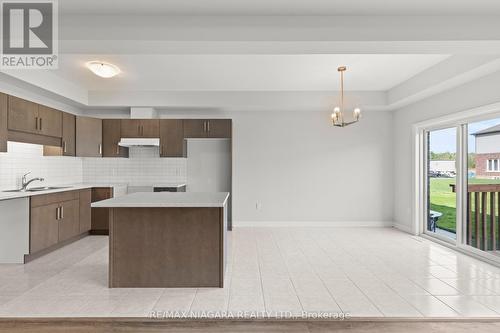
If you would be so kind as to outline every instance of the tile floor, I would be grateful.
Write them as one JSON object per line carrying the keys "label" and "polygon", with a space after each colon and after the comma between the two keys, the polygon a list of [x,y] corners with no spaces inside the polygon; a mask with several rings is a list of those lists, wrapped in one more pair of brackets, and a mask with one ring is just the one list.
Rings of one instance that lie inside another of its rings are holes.
{"label": "tile floor", "polygon": [[0,265],[0,316],[56,317],[61,316],[117,316],[140,317],[149,316],[153,311],[160,316],[223,316],[236,317],[269,316],[273,317],[306,315],[310,318],[320,315],[333,317],[341,312],[356,317],[500,317],[500,269],[420,238],[409,235],[391,228],[238,228],[232,232],[231,251],[225,288],[177,289],[107,289],[108,240],[106,236],[93,236],[85,238],[25,265]]}

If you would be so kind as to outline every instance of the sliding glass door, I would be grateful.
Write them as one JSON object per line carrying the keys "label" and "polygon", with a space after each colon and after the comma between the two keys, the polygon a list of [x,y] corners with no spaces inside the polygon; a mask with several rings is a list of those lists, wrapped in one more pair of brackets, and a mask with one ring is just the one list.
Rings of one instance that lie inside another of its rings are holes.
{"label": "sliding glass door", "polygon": [[454,242],[457,238],[457,196],[456,192],[457,176],[457,127],[452,127],[426,132],[426,208],[426,219],[424,229],[426,234],[448,241]]}
{"label": "sliding glass door", "polygon": [[424,213],[421,221],[424,234],[452,244],[462,249],[500,262],[500,118],[478,121],[464,121],[453,123],[445,127],[426,129],[421,132],[423,147],[423,174],[422,172],[424,187],[420,199],[424,206]]}
{"label": "sliding glass door", "polygon": [[464,244],[479,250],[497,255],[500,248],[499,235],[500,179],[500,118],[468,123],[467,126],[467,190],[466,203],[464,204],[465,212]]}

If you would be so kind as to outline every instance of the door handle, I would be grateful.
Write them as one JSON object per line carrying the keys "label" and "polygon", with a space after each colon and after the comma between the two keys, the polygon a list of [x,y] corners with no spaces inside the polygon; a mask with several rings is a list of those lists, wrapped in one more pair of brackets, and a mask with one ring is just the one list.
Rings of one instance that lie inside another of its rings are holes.
{"label": "door handle", "polygon": [[66,153],[67,152],[67,148],[66,141],[63,141],[63,152]]}
{"label": "door handle", "polygon": [[38,130],[38,117],[35,117],[35,129]]}
{"label": "door handle", "polygon": [[207,123],[208,122],[204,121],[203,126],[203,131],[206,132],[207,130]]}
{"label": "door handle", "polygon": [[62,213],[60,213],[61,219],[64,219],[64,206],[61,206],[60,208],[60,212]]}
{"label": "door handle", "polygon": [[138,125],[138,134],[140,137],[140,125]]}
{"label": "door handle", "polygon": [[40,116],[39,121],[39,129],[42,130],[42,119]]}
{"label": "door handle", "polygon": [[102,144],[99,144],[98,147],[98,152],[101,156],[102,154]]}
{"label": "door handle", "polygon": [[210,132],[210,121],[207,121],[207,132]]}
{"label": "door handle", "polygon": [[57,207],[56,210],[56,220],[59,220],[59,207]]}

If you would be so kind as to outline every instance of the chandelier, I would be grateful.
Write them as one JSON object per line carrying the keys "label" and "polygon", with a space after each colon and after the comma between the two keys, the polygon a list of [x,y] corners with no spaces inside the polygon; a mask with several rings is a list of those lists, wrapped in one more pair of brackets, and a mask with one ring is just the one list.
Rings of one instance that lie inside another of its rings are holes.
{"label": "chandelier", "polygon": [[331,115],[332,122],[333,126],[340,127],[344,127],[355,123],[359,121],[361,113],[361,111],[359,108],[355,108],[352,114],[353,120],[349,121],[344,121],[344,72],[348,69],[344,66],[338,67],[340,74],[341,89],[340,102],[340,106],[336,106],[333,111]]}

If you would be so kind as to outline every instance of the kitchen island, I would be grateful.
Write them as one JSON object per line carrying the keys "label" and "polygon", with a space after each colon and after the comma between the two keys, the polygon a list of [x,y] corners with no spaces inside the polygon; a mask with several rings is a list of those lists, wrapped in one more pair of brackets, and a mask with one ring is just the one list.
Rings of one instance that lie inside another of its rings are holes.
{"label": "kitchen island", "polygon": [[109,288],[126,287],[156,288],[179,287],[223,287],[227,254],[227,216],[226,209],[229,192],[207,193],[183,192],[178,193],[160,192],[140,192],[92,203],[93,208],[109,208]]}

